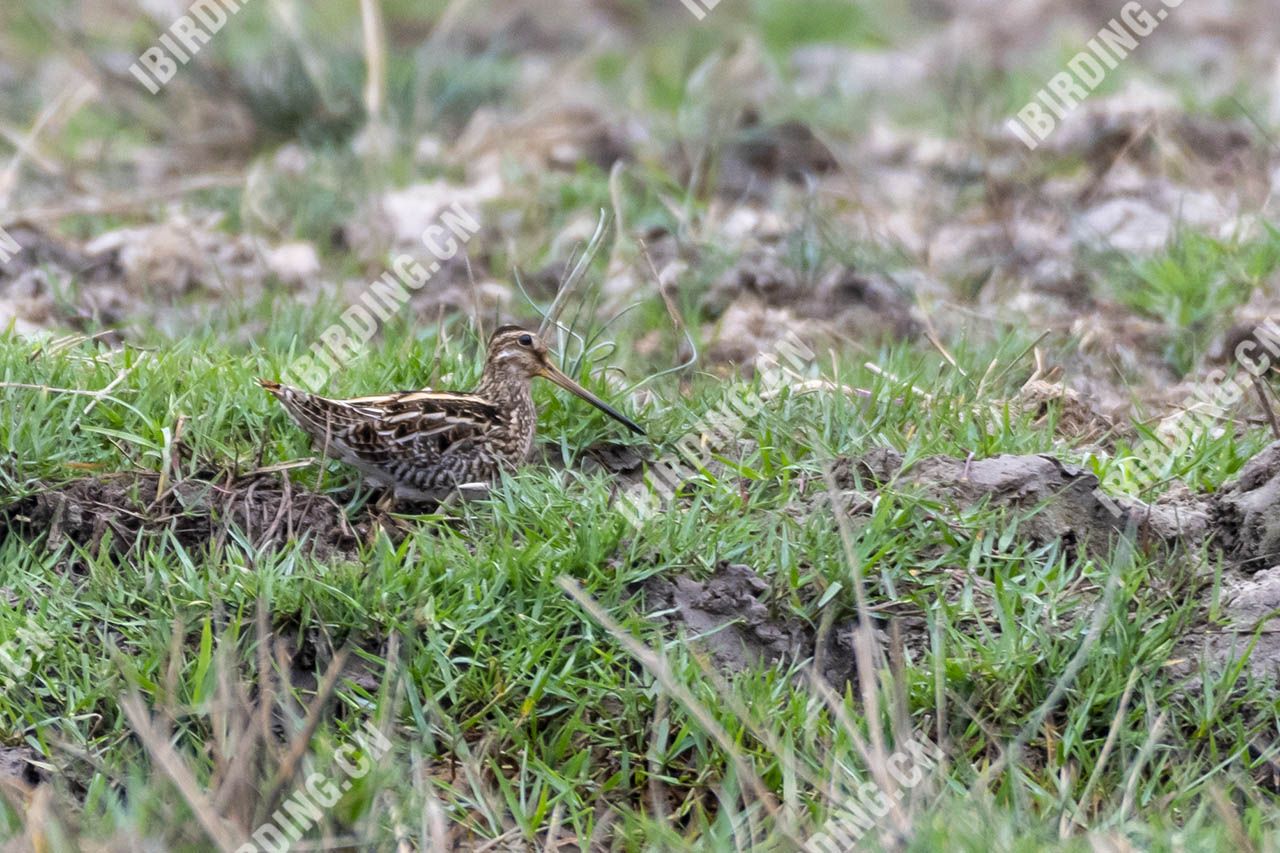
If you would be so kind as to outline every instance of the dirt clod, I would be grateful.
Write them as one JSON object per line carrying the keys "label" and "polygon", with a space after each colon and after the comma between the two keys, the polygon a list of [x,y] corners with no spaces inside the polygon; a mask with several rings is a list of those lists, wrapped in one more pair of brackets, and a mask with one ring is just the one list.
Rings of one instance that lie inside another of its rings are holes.
{"label": "dirt clod", "polygon": [[[727,672],[735,673],[760,665],[787,665],[814,657],[817,637],[814,629],[770,600],[768,582],[749,566],[721,561],[706,581],[698,581],[684,574],[671,579],[655,576],[643,585],[647,610],[661,614],[670,624],[678,626],[710,656],[714,665]],[[853,677],[852,646],[848,631],[833,631],[834,638],[827,642],[827,653],[822,656],[822,677],[839,688]]]}
{"label": "dirt clod", "polygon": [[[1192,677],[1201,663],[1211,672],[1222,672],[1248,654],[1247,672],[1255,678],[1271,680],[1280,685],[1280,622],[1275,618],[1280,609],[1280,567],[1272,567],[1244,579],[1236,573],[1225,573],[1216,619],[1188,633],[1174,650],[1178,670]],[[1204,603],[1206,613],[1211,609],[1210,592]]]}
{"label": "dirt clod", "polygon": [[1280,563],[1280,441],[1269,446],[1247,463],[1236,478],[1221,489],[1214,499],[1214,524],[1216,544],[1233,564],[1248,572],[1261,570]]}
{"label": "dirt clod", "polygon": [[40,756],[28,747],[23,746],[15,747],[0,745],[0,787],[6,783],[15,784],[21,788],[33,787],[45,781],[45,774],[39,767]]}
{"label": "dirt clod", "polygon": [[184,545],[222,544],[231,529],[237,529],[259,549],[270,549],[301,540],[320,553],[351,553],[362,536],[359,530],[348,521],[344,512],[331,498],[292,487],[288,480],[265,474],[252,474],[241,477],[191,478],[167,485],[159,495],[160,479],[156,474],[140,473],[81,479],[33,493],[0,508],[0,540],[11,533],[30,539],[44,534],[49,549],[70,542],[94,552],[109,533],[114,547],[126,551],[143,540],[170,532]]}
{"label": "dirt clod", "polygon": [[755,111],[749,109],[743,117],[736,137],[726,147],[720,166],[717,192],[736,198],[746,195],[763,194],[769,183],[779,179],[800,183],[811,177],[836,171],[837,161],[829,148],[819,140],[810,127],[794,120],[777,123],[765,123]]}
{"label": "dirt clod", "polygon": [[[981,505],[1005,509],[1025,537],[1038,544],[1059,541],[1072,548],[1109,549],[1132,522],[1142,543],[1170,546],[1201,541],[1207,532],[1207,509],[1195,502],[1145,504],[1129,497],[1108,495],[1092,473],[1048,455],[1001,455],[986,459],[961,459],[934,455],[898,471],[892,482],[894,489],[911,489],[937,502],[963,511]],[[873,474],[878,481],[888,480],[893,457],[878,450],[854,464],[853,470]]]}

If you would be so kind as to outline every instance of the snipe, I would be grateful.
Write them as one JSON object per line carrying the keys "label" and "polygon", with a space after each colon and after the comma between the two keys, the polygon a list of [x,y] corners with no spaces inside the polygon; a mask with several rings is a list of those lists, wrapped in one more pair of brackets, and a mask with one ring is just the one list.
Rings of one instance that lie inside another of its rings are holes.
{"label": "snipe", "polygon": [[469,393],[414,391],[338,400],[329,399],[261,378],[258,382],[283,404],[297,424],[309,434],[325,454],[358,468],[370,483],[393,490],[394,497],[415,500],[440,499],[460,485],[492,481],[500,469],[517,465],[529,455],[536,429],[536,412],[530,392],[533,378],[544,377],[592,404],[639,435],[643,429],[578,384],[554,365],[540,336],[516,326],[499,327],[489,341],[483,373],[477,388]]}

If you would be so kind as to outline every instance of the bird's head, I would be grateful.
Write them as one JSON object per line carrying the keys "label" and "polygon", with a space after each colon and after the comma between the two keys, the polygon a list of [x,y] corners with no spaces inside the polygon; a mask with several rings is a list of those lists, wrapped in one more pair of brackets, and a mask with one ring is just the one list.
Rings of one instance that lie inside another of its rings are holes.
{"label": "bird's head", "polygon": [[644,435],[644,429],[598,398],[560,370],[552,360],[548,348],[539,335],[517,326],[508,325],[500,327],[493,333],[488,346],[485,368],[486,380],[493,382],[527,382],[536,377],[546,378],[593,405],[637,434]]}

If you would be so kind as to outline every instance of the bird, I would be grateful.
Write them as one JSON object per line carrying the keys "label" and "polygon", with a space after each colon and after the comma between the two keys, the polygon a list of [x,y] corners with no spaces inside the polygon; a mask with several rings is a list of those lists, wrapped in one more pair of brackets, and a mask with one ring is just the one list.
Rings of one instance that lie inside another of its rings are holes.
{"label": "bird", "polygon": [[544,377],[603,411],[633,432],[644,437],[644,429],[574,381],[553,363],[548,348],[539,335],[514,324],[498,327],[489,340],[482,375],[475,390],[463,393],[418,390],[344,399],[331,399],[265,379],[258,380],[326,455],[357,468],[369,484],[386,489],[386,500],[437,501],[466,485],[492,482],[501,470],[515,467],[529,456],[536,430],[536,411],[530,391],[533,378]]}

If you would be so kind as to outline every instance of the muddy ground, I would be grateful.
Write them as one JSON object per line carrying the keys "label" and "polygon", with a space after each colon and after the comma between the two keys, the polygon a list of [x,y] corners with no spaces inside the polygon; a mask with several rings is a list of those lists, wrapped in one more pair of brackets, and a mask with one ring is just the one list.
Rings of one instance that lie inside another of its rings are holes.
{"label": "muddy ground", "polygon": [[[819,484],[807,512],[830,512],[833,506],[853,524],[883,491],[929,499],[941,524],[958,523],[965,513],[981,506],[1001,513],[1017,529],[1016,541],[1039,545],[1058,542],[1072,554],[1112,560],[1123,540],[1166,563],[1171,578],[1181,578],[1202,597],[1206,620],[1189,632],[1180,650],[1191,672],[1202,658],[1215,670],[1227,666],[1256,635],[1248,671],[1280,686],[1280,630],[1268,623],[1280,601],[1280,444],[1268,446],[1219,491],[1209,494],[1174,488],[1150,505],[1123,495],[1108,495],[1093,474],[1046,454],[970,459],[933,456],[906,467],[896,450],[878,449],[857,458],[836,460],[831,468],[838,491],[832,495]],[[331,497],[308,492],[276,474],[253,474],[237,478],[191,479],[168,485],[157,500],[157,478],[146,474],[83,479],[32,494],[0,508],[0,537],[18,536],[56,550],[70,544],[96,552],[106,536],[125,555],[169,533],[186,547],[224,548],[233,529],[262,550],[298,543],[322,556],[355,557],[360,543],[385,522],[368,506],[352,521]],[[644,609],[679,633],[698,639],[720,670],[735,672],[756,666],[816,661],[825,679],[838,686],[853,679],[853,620],[821,628],[798,618],[771,592],[768,570],[724,562],[708,577],[654,575],[638,590]],[[929,648],[923,615],[892,605],[892,615],[874,618],[882,642],[896,628],[906,648],[922,654]],[[1214,563],[1223,565],[1220,593],[1210,589]],[[1207,622],[1212,604],[1217,619]]]}
{"label": "muddy ground", "polygon": [[[1272,496],[1280,481],[1280,445],[1278,441],[1248,464],[1237,477],[1214,495],[1175,490],[1152,504],[1105,493],[1094,475],[1047,455],[962,459],[934,456],[903,469],[900,454],[886,449],[834,464],[839,494],[821,493],[818,503],[837,506],[854,521],[882,489],[928,498],[946,508],[938,521],[958,524],[963,513],[980,506],[1006,512],[1008,523],[1017,525],[1017,540],[1041,545],[1056,541],[1072,552],[1113,559],[1123,538],[1130,535],[1132,545],[1165,561],[1171,579],[1180,577],[1201,599],[1205,621],[1190,631],[1178,651],[1190,673],[1201,659],[1220,672],[1257,637],[1248,665],[1253,676],[1273,682],[1280,696],[1280,628],[1271,624],[1280,596],[1280,542],[1274,536],[1280,505]],[[827,631],[788,615],[785,604],[770,594],[767,570],[723,562],[708,579],[654,577],[644,587],[646,607],[676,629],[696,638],[720,668],[735,672],[763,663],[782,664],[815,659],[825,677],[839,685],[853,677],[853,621],[831,626]],[[930,648],[923,613],[893,607],[894,616],[874,616],[879,638],[886,643],[895,619],[906,649],[922,655]],[[1216,559],[1224,565],[1221,594],[1210,588]],[[1211,625],[1206,619],[1212,606],[1217,616]]]}
{"label": "muddy ground", "polygon": [[[1012,403],[1053,410],[1059,439],[1108,449],[1134,427],[1184,410],[1188,395],[1263,318],[1280,316],[1280,276],[1272,270],[1244,294],[1180,319],[1136,302],[1117,282],[1183,234],[1242,242],[1264,233],[1280,188],[1280,146],[1261,129],[1280,121],[1279,25],[1272,0],[1198,0],[1184,5],[1134,57],[1134,69],[1071,113],[1033,154],[1003,127],[1011,107],[999,101],[951,110],[961,80],[980,90],[1005,84],[1005,71],[1089,38],[1115,10],[1107,2],[932,0],[910,4],[913,23],[876,44],[801,44],[780,57],[732,29],[727,2],[700,25],[729,31],[723,45],[682,72],[680,110],[645,109],[583,72],[602,50],[640,56],[656,40],[629,3],[604,2],[505,7],[466,17],[436,43],[442,68],[498,57],[519,65],[499,96],[403,129],[410,162],[381,171],[358,133],[342,140],[374,174],[302,143],[298,127],[263,129],[272,71],[203,59],[208,74],[181,74],[160,101],[143,103],[117,61],[135,49],[78,47],[29,69],[0,51],[0,87],[41,104],[58,103],[96,69],[95,95],[36,134],[17,187],[0,182],[0,223],[24,249],[0,265],[0,326],[36,343],[71,332],[93,334],[103,346],[154,346],[233,304],[352,304],[397,251],[422,251],[417,235],[451,203],[477,210],[483,229],[406,308],[420,327],[461,315],[523,322],[532,318],[510,275],[517,266],[534,296],[547,299],[612,198],[653,199],[634,221],[621,220],[599,285],[604,313],[667,291],[685,299],[703,347],[697,369],[722,377],[747,374],[788,334],[873,361],[882,346],[979,347],[1021,331],[1040,332],[1054,382],[1034,377]],[[891,491],[928,497],[942,525],[981,505],[1004,511],[1022,543],[1059,543],[1074,553],[1115,554],[1125,536],[1167,565],[1171,586],[1196,597],[1203,615],[1178,646],[1179,673],[1191,679],[1199,660],[1220,671],[1254,641],[1248,673],[1280,686],[1280,442],[1211,494],[1174,482],[1149,504],[1109,493],[1068,454],[904,460],[883,447],[833,463],[838,495],[816,482],[796,513],[839,512],[855,527],[871,502]],[[227,548],[235,529],[259,550],[299,541],[327,557],[353,557],[381,521],[292,482],[286,472],[209,473],[174,483],[151,473],[126,473],[29,486],[0,500],[0,534],[61,551],[64,569],[76,571],[73,546],[130,553],[168,534],[187,547]],[[809,660],[835,685],[853,680],[853,620],[847,613],[825,625],[799,618],[772,588],[773,568],[722,561],[710,575],[660,574],[635,591],[638,608],[699,644],[723,672]],[[910,656],[929,647],[921,612],[901,602],[879,602],[876,641]],[[89,139],[54,150],[48,137],[98,107],[143,133],[129,145]],[[690,356],[666,327],[637,337],[633,349],[659,370]],[[629,482],[641,468],[635,453],[595,448],[591,463]],[[0,778],[39,779],[28,749],[0,747]],[[88,4],[63,35],[70,44],[90,45],[74,27],[105,27],[113,4]],[[268,333],[272,311],[262,310],[227,333],[247,347]],[[675,1],[647,24],[662,34],[696,26]],[[1264,424],[1262,408],[1249,396],[1223,422],[1242,429]],[[587,182],[586,200],[562,210],[567,190],[546,177]],[[303,217],[316,197],[335,202],[315,221]],[[1228,294],[1241,283],[1224,274],[1207,289]],[[415,33],[394,32],[392,46],[416,50]],[[699,200],[694,214],[678,198],[686,191]],[[213,198],[228,187],[239,194],[231,204]]]}
{"label": "muddy ground", "polygon": [[346,512],[329,496],[313,493],[278,475],[252,474],[187,478],[175,483],[162,484],[158,474],[138,473],[76,480],[54,487],[31,486],[29,494],[0,506],[0,538],[15,536],[39,540],[52,551],[68,545],[96,552],[106,539],[119,554],[145,553],[148,547],[169,534],[185,547],[209,547],[219,552],[233,529],[242,534],[254,552],[272,549],[286,543],[299,543],[321,556],[351,554],[368,528],[348,521]]}

